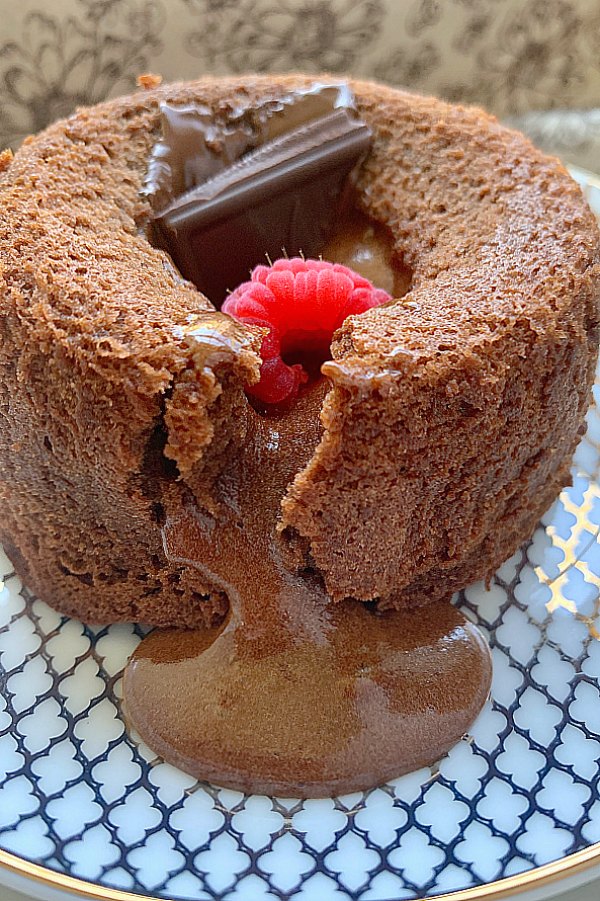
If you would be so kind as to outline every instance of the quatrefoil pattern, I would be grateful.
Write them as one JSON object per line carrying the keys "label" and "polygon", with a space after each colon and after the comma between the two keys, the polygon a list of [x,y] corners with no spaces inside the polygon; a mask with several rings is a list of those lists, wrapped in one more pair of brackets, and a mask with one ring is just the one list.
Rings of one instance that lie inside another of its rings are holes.
{"label": "quatrefoil pattern", "polygon": [[600,380],[588,418],[588,430],[575,456],[573,486],[563,492],[527,544],[499,569],[489,589],[477,583],[460,594],[455,601],[488,637],[495,661],[491,698],[468,734],[436,767],[416,772],[373,790],[329,800],[298,800],[244,795],[197,782],[161,761],[124,725],[121,708],[122,670],[142,633],[130,624],[91,629],[57,614],[21,585],[6,556],[0,555],[0,817],[0,848],[58,872],[77,876],[109,888],[120,888],[168,899],[351,901],[417,898],[483,884],[542,865],[600,841]]}

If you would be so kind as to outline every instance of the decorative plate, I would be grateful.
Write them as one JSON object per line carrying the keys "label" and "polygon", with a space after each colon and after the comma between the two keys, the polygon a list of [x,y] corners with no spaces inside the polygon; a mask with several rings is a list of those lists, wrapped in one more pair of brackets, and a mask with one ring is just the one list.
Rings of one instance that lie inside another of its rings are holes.
{"label": "decorative plate", "polygon": [[[422,898],[449,892],[455,898],[495,897],[544,888],[544,897],[595,874],[600,867],[600,387],[598,377],[586,435],[575,456],[572,487],[564,490],[526,545],[500,568],[488,591],[481,583],[467,588],[455,601],[488,637],[493,651],[494,677],[491,698],[470,731],[435,767],[410,774],[373,790],[329,800],[300,800],[249,796],[197,782],[158,759],[137,737],[126,733],[120,711],[122,670],[142,633],[130,624],[93,629],[61,616],[28,592],[2,557],[4,586],[0,594],[0,881],[45,898],[74,897],[183,899],[361,901]],[[600,184],[580,171],[574,172],[600,216]]]}

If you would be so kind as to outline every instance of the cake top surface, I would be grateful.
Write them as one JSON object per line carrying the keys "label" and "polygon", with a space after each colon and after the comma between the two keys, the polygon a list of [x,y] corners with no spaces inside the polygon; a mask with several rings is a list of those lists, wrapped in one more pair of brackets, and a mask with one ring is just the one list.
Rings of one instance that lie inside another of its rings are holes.
{"label": "cake top surface", "polygon": [[[385,223],[413,275],[410,301],[348,321],[336,353],[359,355],[371,365],[386,359],[399,343],[420,362],[443,368],[450,352],[482,354],[518,317],[532,329],[569,326],[560,320],[565,291],[599,261],[597,227],[578,190],[560,163],[536,151],[524,137],[503,127],[479,110],[461,108],[372,84],[352,82],[360,114],[374,131],[373,149],[361,172],[358,188],[361,208],[377,221]],[[210,305],[174,272],[163,254],[151,248],[139,230],[149,215],[148,201],[140,194],[151,149],[159,137],[160,104],[200,103],[216,117],[225,118],[243,103],[249,107],[294,87],[310,85],[314,81],[297,75],[278,78],[222,79],[161,87],[81,111],[26,142],[1,177],[1,247],[3,276],[8,286],[41,303],[55,327],[78,343],[83,353],[135,354],[157,372],[162,367],[164,344],[172,344],[172,328]]]}
{"label": "cake top surface", "polygon": [[[359,114],[373,133],[372,148],[359,173],[356,191],[359,210],[388,230],[394,251],[411,274],[410,291],[396,302],[348,318],[336,335],[326,373],[341,392],[407,391],[411,380],[447,383],[448,392],[471,391],[475,402],[480,380],[493,381],[515,354],[522,356],[537,335],[569,333],[569,297],[596,291],[600,256],[598,228],[579,190],[560,163],[536,150],[522,135],[507,129],[479,109],[459,107],[367,82],[350,81]],[[10,292],[17,315],[28,322],[39,345],[61,346],[64,356],[86,370],[103,373],[108,391],[129,393],[141,403],[166,394],[204,358],[184,331],[189,322],[213,310],[209,300],[182,278],[166,254],[150,245],[144,231],[154,212],[143,191],[151,151],[161,139],[161,106],[182,107],[200,103],[207,116],[226,123],[243,108],[252,109],[314,84],[314,77],[294,76],[215,79],[159,87],[82,110],[26,142],[0,176],[0,260],[4,292]],[[244,384],[258,380],[258,344],[251,342],[220,367]],[[226,376],[222,374],[203,382],[212,402]]]}

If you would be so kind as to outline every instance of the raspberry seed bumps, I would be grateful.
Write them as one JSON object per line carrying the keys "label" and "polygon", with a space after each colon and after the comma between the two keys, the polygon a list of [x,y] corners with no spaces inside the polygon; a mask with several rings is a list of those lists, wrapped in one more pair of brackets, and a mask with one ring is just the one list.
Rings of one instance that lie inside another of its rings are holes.
{"label": "raspberry seed bumps", "polygon": [[300,362],[289,366],[283,359],[290,356],[317,355],[327,360],[332,336],[348,316],[359,314],[392,299],[383,289],[376,289],[369,281],[343,265],[320,260],[278,259],[271,267],[259,266],[255,268],[249,281],[239,286],[224,302],[221,310],[241,322],[266,328],[268,332],[263,339],[260,352],[262,360],[260,381],[247,389],[250,395],[266,404],[279,404],[293,400],[302,385],[308,381],[308,374]]}

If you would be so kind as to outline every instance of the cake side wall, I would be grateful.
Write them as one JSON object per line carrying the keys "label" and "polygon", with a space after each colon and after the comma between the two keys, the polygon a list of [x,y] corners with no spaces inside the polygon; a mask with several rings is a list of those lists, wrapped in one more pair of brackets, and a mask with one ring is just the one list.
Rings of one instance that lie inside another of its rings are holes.
{"label": "cake side wall", "polygon": [[600,283],[600,237],[594,217],[562,165],[478,110],[463,110],[415,97],[413,111],[405,109],[406,97],[382,89],[380,97],[358,84],[362,110],[377,136],[359,182],[360,202],[365,211],[390,229],[398,255],[413,273],[411,291],[393,305],[347,320],[334,342],[336,388],[326,408],[327,431],[312,463],[297,477],[283,505],[282,528],[308,564],[321,570],[334,597],[382,598],[384,605],[408,606],[432,600],[489,574],[525,540],[569,476],[569,462],[583,425],[597,355]]}
{"label": "cake side wall", "polygon": [[[177,461],[165,458],[167,403],[180,379],[180,396],[186,396],[187,374],[195,368],[193,354],[174,330],[211,306],[192,286],[185,284],[138,232],[137,219],[145,213],[139,191],[152,136],[149,107],[142,99],[137,117],[89,111],[56,126],[23,147],[4,176],[0,190],[0,369],[0,450],[3,509],[0,537],[27,587],[64,612],[92,622],[126,619],[165,625],[197,626],[222,615],[227,605],[219,593],[211,595],[196,571],[170,565],[164,557],[160,527],[167,499],[176,507],[185,488],[177,482]],[[212,437],[219,418],[206,408],[244,398],[237,378],[231,392],[212,377],[212,389],[185,411],[187,429]]]}
{"label": "cake side wall", "polygon": [[122,619],[167,624],[189,625],[210,622],[225,611],[222,597],[210,597],[197,575],[165,561],[159,522],[167,493],[179,496],[182,490],[164,468],[161,392],[143,393],[150,385],[126,386],[97,372],[55,337],[43,336],[39,327],[11,313],[1,319],[2,347],[10,353],[0,353],[0,457],[2,461],[0,485],[3,507],[0,537],[25,584],[41,598],[66,613],[93,623]]}
{"label": "cake side wall", "polygon": [[597,328],[588,341],[586,333],[538,340],[528,329],[517,343],[519,351],[496,347],[506,364],[503,374],[468,370],[433,386],[413,372],[382,374],[381,387],[365,396],[359,385],[341,384],[330,397],[325,416],[328,431],[313,462],[296,480],[283,505],[283,525],[301,537],[310,562],[320,570],[333,597],[355,596],[364,600],[381,599],[383,606],[416,606],[436,600],[469,583],[488,576],[532,533],[537,521],[569,478],[570,459],[580,436],[596,359]]}

